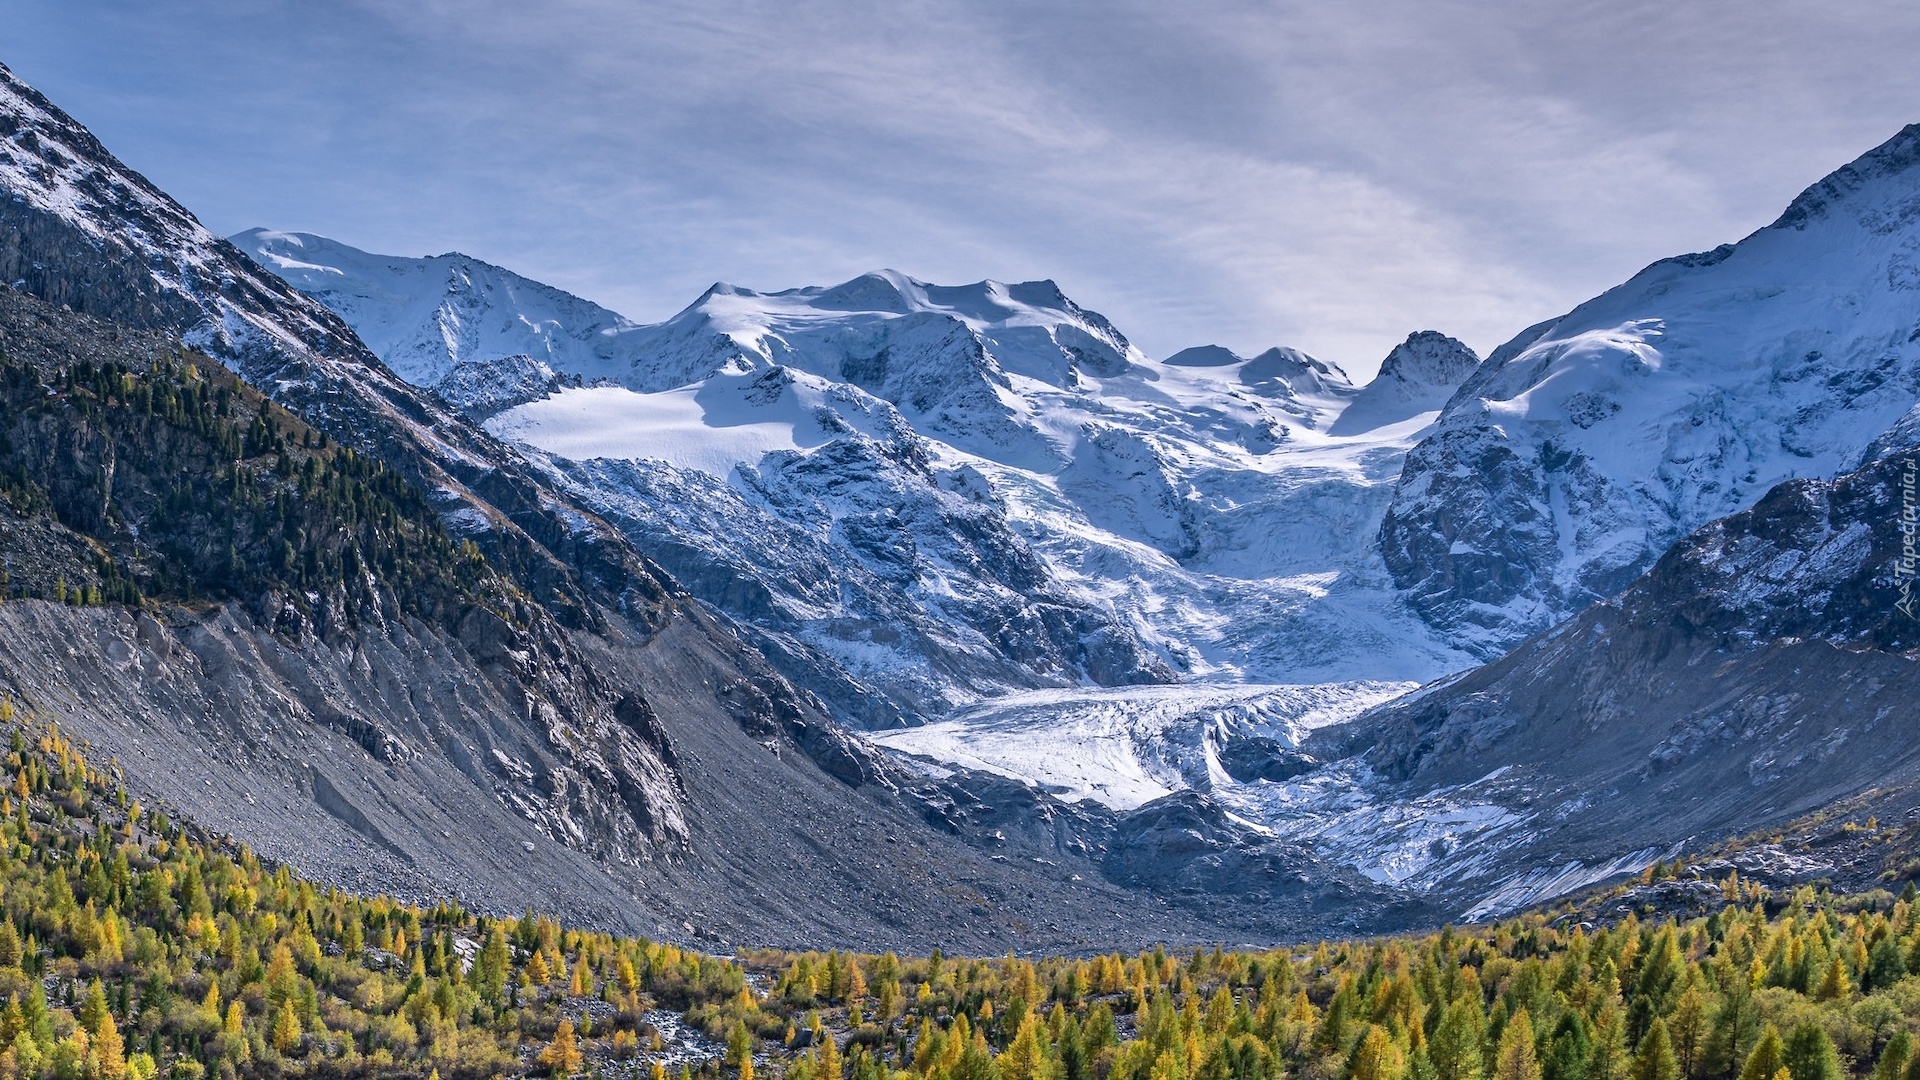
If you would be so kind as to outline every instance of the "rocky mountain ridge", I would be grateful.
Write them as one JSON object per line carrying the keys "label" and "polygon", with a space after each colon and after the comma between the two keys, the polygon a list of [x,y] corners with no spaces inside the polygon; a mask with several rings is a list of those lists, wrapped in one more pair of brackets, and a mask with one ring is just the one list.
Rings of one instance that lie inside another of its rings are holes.
{"label": "rocky mountain ridge", "polygon": [[[217,364],[165,334],[135,331],[59,310],[12,289],[0,289],[0,466],[8,480],[0,514],[0,559],[8,574],[3,678],[12,700],[118,749],[143,782],[176,788],[171,801],[215,824],[239,817],[220,795],[271,790],[274,772],[309,796],[310,814],[279,819],[274,839],[295,849],[326,850],[334,871],[416,893],[436,886],[412,872],[415,859],[440,842],[473,850],[476,840],[427,835],[427,824],[477,817],[500,831],[538,837],[548,863],[633,865],[684,855],[689,839],[684,791],[666,734],[643,694],[619,689],[597,674],[543,610],[469,544],[464,550],[447,536],[429,502],[378,462],[333,443]],[[228,775],[218,791],[179,792],[179,779],[204,770],[135,747],[167,742],[173,725],[215,765],[235,766],[235,750],[264,773]],[[379,774],[434,778],[423,790],[362,781]],[[287,745],[327,746],[296,766]],[[396,790],[405,790],[414,813],[391,813]],[[441,691],[424,696],[402,689],[431,680]]]}

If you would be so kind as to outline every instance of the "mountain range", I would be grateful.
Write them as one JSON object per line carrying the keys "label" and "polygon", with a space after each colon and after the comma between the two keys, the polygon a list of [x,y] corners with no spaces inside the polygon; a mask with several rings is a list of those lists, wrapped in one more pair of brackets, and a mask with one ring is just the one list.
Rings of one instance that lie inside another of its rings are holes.
{"label": "mountain range", "polygon": [[467,256],[381,257],[309,234],[255,230],[221,241],[43,97],[0,70],[0,355],[10,367],[0,540],[13,601],[0,606],[0,678],[14,699],[117,755],[133,786],[328,881],[511,909],[528,904],[647,933],[771,943],[1081,948],[1130,940],[1260,940],[1495,915],[1864,794],[1900,810],[1920,779],[1907,745],[1914,625],[1896,606],[1920,396],[1913,252],[1920,248],[1920,128],[1910,128],[1802,194],[1777,222],[1735,245],[1669,260],[1481,358],[1439,331],[1412,333],[1360,387],[1336,364],[1281,346],[1248,358],[1209,344],[1154,360],[1050,281],[937,286],[894,271],[771,293],[718,283],[674,317],[648,325]]}
{"label": "mountain range", "polygon": [[[1431,332],[1409,339],[1364,392],[1334,365],[1283,347],[1246,360],[1218,347],[1194,348],[1159,363],[1140,354],[1109,321],[1074,304],[1051,282],[938,287],[885,271],[834,286],[763,294],[721,283],[665,323],[643,326],[468,258],[408,260],[370,256],[317,237],[256,231],[233,238],[245,251],[375,334],[406,343],[407,364],[471,417],[547,464],[555,478],[649,549],[697,595],[755,628],[784,671],[865,726],[898,726],[1022,689],[1228,679],[1272,683],[1424,680],[1469,662],[1424,627],[1395,595],[1371,542],[1403,453],[1478,359],[1460,343]],[[490,355],[473,329],[532,326],[545,327],[541,341],[490,339],[494,349],[532,343],[538,354]],[[539,296],[537,306],[497,311],[486,298]]]}

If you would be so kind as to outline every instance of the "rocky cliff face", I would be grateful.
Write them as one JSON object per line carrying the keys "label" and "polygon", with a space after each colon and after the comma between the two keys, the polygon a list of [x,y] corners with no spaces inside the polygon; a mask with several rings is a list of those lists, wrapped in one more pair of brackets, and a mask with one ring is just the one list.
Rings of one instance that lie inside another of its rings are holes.
{"label": "rocky cliff face", "polygon": [[1435,331],[1417,331],[1392,350],[1384,360],[1375,379],[1362,389],[1332,427],[1335,433],[1356,432],[1398,422],[1420,414],[1440,409],[1480,366],[1481,358],[1462,342]]}
{"label": "rocky cliff face", "polygon": [[[688,840],[684,799],[671,746],[644,696],[612,685],[583,662],[562,629],[477,553],[448,539],[432,506],[378,463],[338,446],[213,362],[160,334],[132,331],[54,308],[15,290],[0,288],[0,473],[8,477],[0,513],[0,556],[16,611],[7,676],[16,681],[15,697],[79,727],[132,720],[143,699],[155,716],[208,718],[199,735],[222,757],[245,746],[283,758],[275,738],[290,731],[357,749],[346,761],[336,752],[311,758],[313,798],[388,852],[402,850],[356,801],[352,772],[454,766],[470,803],[510,815],[545,842],[626,866],[683,852]],[[75,651],[68,666],[51,643],[85,631],[62,625],[61,613],[79,609],[114,663],[91,671]],[[115,617],[91,611],[106,603],[122,610]]]}
{"label": "rocky cliff face", "polygon": [[1332,756],[1358,751],[1397,799],[1446,790],[1504,808],[1515,824],[1487,843],[1454,856],[1470,868],[1450,886],[1480,914],[1498,913],[1662,855],[1782,822],[1872,789],[1895,802],[1920,790],[1920,757],[1910,736],[1914,695],[1920,691],[1920,624],[1900,605],[1913,580],[1901,524],[1915,502],[1916,454],[1905,450],[1833,481],[1799,480],[1777,486],[1749,510],[1714,522],[1684,539],[1631,587],[1488,665],[1317,735],[1313,749]]}
{"label": "rocky cliff face", "polygon": [[1410,453],[1380,533],[1381,550],[1396,582],[1431,621],[1490,656],[1625,586],[1679,539],[1706,522],[1751,505],[1777,483],[1796,477],[1832,477],[1857,466],[1872,440],[1907,413],[1920,395],[1920,353],[1914,304],[1920,219],[1912,210],[1920,179],[1920,127],[1908,129],[1804,193],[1777,222],[1733,246],[1661,262],[1561,318],[1531,328],[1497,350],[1451,400],[1432,432]]}

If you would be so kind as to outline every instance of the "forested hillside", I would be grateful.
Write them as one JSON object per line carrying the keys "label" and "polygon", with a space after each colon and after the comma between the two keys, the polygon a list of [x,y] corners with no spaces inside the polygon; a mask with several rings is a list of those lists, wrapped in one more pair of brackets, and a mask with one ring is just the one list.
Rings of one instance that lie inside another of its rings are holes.
{"label": "forested hillside", "polygon": [[[451,541],[423,494],[374,459],[339,446],[208,358],[186,352],[158,335],[129,332],[72,317],[41,319],[39,307],[10,291],[0,296],[0,514],[7,521],[8,594],[78,603],[243,600],[283,631],[323,631],[403,614],[445,617],[474,602],[509,611],[513,589],[488,569],[477,548]],[[54,542],[35,521],[45,512],[81,541]]]}
{"label": "forested hillside", "polygon": [[140,804],[55,727],[25,720],[0,704],[9,735],[0,813],[0,1075],[46,1077],[635,1075],[814,1080],[1571,1080],[1911,1080],[1920,1074],[1920,910],[1912,890],[1838,898],[1807,887],[1787,896],[1729,877],[1718,884],[1725,909],[1688,922],[1623,920],[1603,927],[1540,916],[1424,937],[1326,943],[1267,953],[1206,951],[1033,960],[763,953],[716,959],[669,944],[568,929],[547,918],[487,919],[446,904],[429,910],[318,886]]}

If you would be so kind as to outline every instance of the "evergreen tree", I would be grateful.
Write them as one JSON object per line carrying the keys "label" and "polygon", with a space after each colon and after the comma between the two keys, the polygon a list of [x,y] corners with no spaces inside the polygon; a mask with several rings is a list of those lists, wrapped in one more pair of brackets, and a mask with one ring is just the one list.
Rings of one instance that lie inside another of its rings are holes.
{"label": "evergreen tree", "polygon": [[79,1016],[79,1020],[90,1036],[97,1038],[105,1026],[111,1022],[111,1013],[103,985],[97,977],[89,984]]}
{"label": "evergreen tree", "polygon": [[1689,1080],[1697,1080],[1700,1074],[1709,1029],[1704,998],[1697,985],[1688,985],[1676,1002],[1669,1029],[1673,1049],[1681,1075]]}
{"label": "evergreen tree", "polygon": [[[1523,1007],[1510,1018],[1501,1034],[1497,1050],[1492,1080],[1542,1080],[1542,1071],[1536,1059],[1535,1037],[1528,1011]],[[1645,1080],[1669,1080],[1669,1078],[1645,1078]]]}
{"label": "evergreen tree", "polygon": [[1364,1033],[1356,1042],[1346,1068],[1348,1080],[1402,1080],[1405,1073],[1404,1059],[1389,1032],[1378,1024],[1368,1024]]}
{"label": "evergreen tree", "polygon": [[1836,955],[1832,957],[1813,995],[1816,1000],[1827,1001],[1847,998],[1851,993],[1851,985],[1840,957]]}
{"label": "evergreen tree", "polygon": [[[1744,1080],[1750,1080],[1743,1066],[1760,1035],[1760,1020],[1745,972],[1730,972],[1721,980],[1722,992],[1707,1039],[1703,1074],[1733,1078],[1737,1074]],[[1771,1078],[1771,1071],[1761,1075]]]}
{"label": "evergreen tree", "polygon": [[[992,1057],[982,1032],[974,1030],[950,1069],[950,1080],[1000,1080],[999,1070]],[[1184,1077],[1169,1077],[1165,1080],[1184,1080]],[[1153,1080],[1162,1080],[1157,1075]]]}
{"label": "evergreen tree", "polygon": [[1426,1046],[1423,1044],[1418,1046],[1408,1055],[1407,1080],[1438,1080],[1438,1071],[1434,1066]]}
{"label": "evergreen tree", "polygon": [[1563,1012],[1550,1037],[1547,1056],[1542,1063],[1543,1080],[1585,1080],[1591,1048],[1591,1037],[1586,1017],[1576,1009]]}
{"label": "evergreen tree", "polygon": [[496,1005],[500,1003],[509,981],[511,956],[504,931],[498,923],[494,923],[476,960],[473,973],[476,986],[484,1000]]}
{"label": "evergreen tree", "polygon": [[1663,1020],[1655,1019],[1637,1049],[1629,1074],[1632,1080],[1678,1080],[1680,1073],[1676,1056],[1673,1049],[1668,1028]]}
{"label": "evergreen tree", "polygon": [[1846,1074],[1839,1059],[1837,1049],[1823,1027],[1816,1023],[1808,1022],[1797,1026],[1786,1042],[1784,1063],[1791,1073],[1794,1080],[1846,1080]]}
{"label": "evergreen tree", "polygon": [[1594,1026],[1592,1045],[1588,1058],[1587,1080],[1623,1080],[1629,1068],[1631,1059],[1626,1038],[1626,1021],[1619,1007],[1608,1000]]}
{"label": "evergreen tree", "polygon": [[1429,1043],[1429,1055],[1439,1080],[1485,1080],[1485,1018],[1479,1001],[1464,994],[1448,1006]]}
{"label": "evergreen tree", "polygon": [[1890,1038],[1883,1049],[1870,1076],[1870,1080],[1900,1080],[1912,1051],[1913,1037],[1906,1029],[1900,1029]]}
{"label": "evergreen tree", "polygon": [[289,1000],[281,1006],[275,1015],[272,1027],[271,1036],[274,1048],[283,1054],[290,1054],[301,1045],[303,1035],[302,1026],[293,1001]]}
{"label": "evergreen tree", "polygon": [[1889,934],[1874,944],[1869,953],[1869,964],[1861,986],[1862,992],[1869,992],[1893,986],[1906,974],[1905,958],[1897,938]]}
{"label": "evergreen tree", "polygon": [[1090,1060],[1080,1023],[1076,1019],[1068,1018],[1064,1025],[1062,1035],[1057,1044],[1057,1060],[1060,1080],[1091,1080]]}
{"label": "evergreen tree", "polygon": [[999,1059],[999,1067],[1003,1080],[1048,1080],[1049,1063],[1046,1043],[1042,1027],[1034,1011],[1028,1010],[1019,1023],[1015,1036]]}
{"label": "evergreen tree", "polygon": [[1786,1055],[1784,1043],[1777,1028],[1769,1023],[1764,1027],[1756,1044],[1741,1070],[1740,1080],[1771,1080],[1777,1072],[1786,1067]]}
{"label": "evergreen tree", "polygon": [[743,1021],[737,1021],[728,1033],[726,1063],[735,1067],[738,1071],[739,1080],[753,1080],[753,1038]]}
{"label": "evergreen tree", "polygon": [[837,1037],[830,1031],[826,1031],[820,1040],[818,1054],[818,1073],[817,1080],[844,1080],[844,1063]]}

